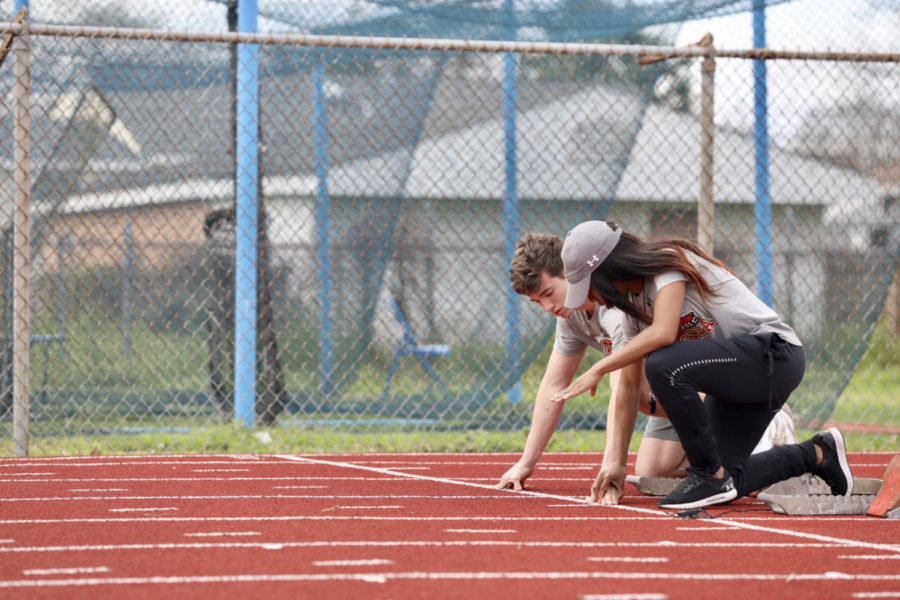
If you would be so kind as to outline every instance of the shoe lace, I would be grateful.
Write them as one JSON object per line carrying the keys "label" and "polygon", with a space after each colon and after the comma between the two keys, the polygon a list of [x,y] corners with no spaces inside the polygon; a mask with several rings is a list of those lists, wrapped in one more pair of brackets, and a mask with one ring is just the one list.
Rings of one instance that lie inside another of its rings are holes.
{"label": "shoe lace", "polygon": [[679,484],[676,489],[677,492],[684,493],[689,491],[698,485],[702,483],[703,479],[702,477],[693,471],[689,470],[687,476]]}

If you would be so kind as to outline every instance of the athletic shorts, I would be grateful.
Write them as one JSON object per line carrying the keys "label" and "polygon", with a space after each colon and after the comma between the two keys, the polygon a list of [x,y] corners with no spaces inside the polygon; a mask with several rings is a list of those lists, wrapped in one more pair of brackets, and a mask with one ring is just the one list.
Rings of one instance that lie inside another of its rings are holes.
{"label": "athletic shorts", "polygon": [[648,416],[643,436],[649,438],[665,440],[670,441],[681,442],[670,420],[666,418],[655,416]]}

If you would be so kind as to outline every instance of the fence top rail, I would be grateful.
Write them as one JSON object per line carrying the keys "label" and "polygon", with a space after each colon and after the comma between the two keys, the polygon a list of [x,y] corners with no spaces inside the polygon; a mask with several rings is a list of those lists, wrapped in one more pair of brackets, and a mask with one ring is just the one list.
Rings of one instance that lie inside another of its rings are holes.
{"label": "fence top rail", "polygon": [[779,50],[764,48],[740,49],[720,49],[710,45],[671,46],[569,42],[512,41],[410,37],[388,37],[299,33],[284,34],[270,33],[198,32],[152,29],[0,22],[0,34],[20,34],[26,31],[32,35],[59,37],[79,37],[163,41],[211,42],[271,45],[293,45],[297,46],[452,51],[507,53],[607,55],[649,57],[658,60],[685,57],[735,58],[766,60],[778,59],[859,62],[900,62],[900,52],[862,52]]}

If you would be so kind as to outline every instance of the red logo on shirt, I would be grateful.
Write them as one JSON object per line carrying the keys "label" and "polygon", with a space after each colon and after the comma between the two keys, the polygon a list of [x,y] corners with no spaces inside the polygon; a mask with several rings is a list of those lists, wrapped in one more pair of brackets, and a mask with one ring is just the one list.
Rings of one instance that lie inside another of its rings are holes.
{"label": "red logo on shirt", "polygon": [[701,339],[711,337],[717,325],[715,321],[707,320],[697,316],[695,313],[691,312],[680,317],[679,329],[677,340]]}
{"label": "red logo on shirt", "polygon": [[612,340],[606,338],[600,339],[600,344],[604,353],[609,356],[612,352]]}

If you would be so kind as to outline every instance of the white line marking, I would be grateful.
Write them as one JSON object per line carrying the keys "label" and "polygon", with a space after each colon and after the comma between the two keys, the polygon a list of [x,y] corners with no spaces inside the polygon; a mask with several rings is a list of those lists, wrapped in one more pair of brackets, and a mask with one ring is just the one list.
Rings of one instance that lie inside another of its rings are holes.
{"label": "white line marking", "polygon": [[666,557],[630,557],[624,556],[622,557],[611,556],[607,557],[588,557],[587,560],[594,562],[616,562],[639,563],[664,563],[670,560]]}
{"label": "white line marking", "polygon": [[368,506],[364,505],[340,505],[332,508],[343,510],[373,509],[403,509],[405,506],[394,505]]}
{"label": "white line marking", "polygon": [[900,591],[888,591],[884,592],[861,592],[853,593],[852,596],[854,598],[860,598],[867,599],[874,598],[878,599],[883,598],[900,598]]}
{"label": "white line marking", "polygon": [[542,465],[541,468],[542,471],[548,471],[571,470],[581,470],[592,471],[597,467],[590,465],[576,465],[554,466],[550,466]]}
{"label": "white line marking", "polygon": [[838,558],[843,559],[851,559],[874,560],[900,560],[900,553],[895,555],[839,555]]}
{"label": "white line marking", "polygon": [[216,469],[192,469],[192,472],[204,473],[207,472],[249,472],[251,469],[243,468],[238,469],[232,468],[220,468]]}
{"label": "white line marking", "polygon": [[[391,482],[405,480],[403,476],[391,477],[339,477],[317,476],[292,476],[290,477],[169,477],[159,478],[155,477],[133,478],[64,478],[42,479],[0,479],[0,483],[46,483],[51,482],[55,483],[64,482],[70,483],[103,482],[230,482],[257,481],[352,481],[379,482]],[[488,477],[472,480],[489,481]],[[584,481],[581,478],[571,480]]]}
{"label": "white line marking", "polygon": [[445,529],[444,532],[455,533],[480,533],[487,534],[510,533],[517,533],[517,529]]}
{"label": "white line marking", "polygon": [[138,507],[134,508],[115,508],[109,509],[109,512],[157,512],[176,511],[179,509],[176,507]]}
{"label": "white line marking", "polygon": [[243,532],[205,532],[185,533],[184,537],[230,537],[253,536],[258,536],[263,534],[261,532],[251,531],[247,531]]}
{"label": "white line marking", "polygon": [[75,575],[86,574],[107,573],[110,571],[108,567],[102,566],[98,567],[84,567],[62,568],[32,569],[24,570],[23,575],[37,575],[41,576],[52,575]]}
{"label": "white line marking", "polygon": [[358,560],[332,560],[314,561],[311,563],[315,566],[372,566],[393,564],[395,561],[384,559],[360,559]]}
{"label": "white line marking", "polygon": [[[153,496],[140,495],[130,496],[89,496],[67,497],[40,497],[0,498],[0,503],[29,502],[67,502],[75,500],[80,501],[125,501],[148,500],[247,500],[270,499],[460,499],[499,500],[508,501],[508,498],[498,495],[451,495],[439,496],[432,494],[376,494],[372,495],[342,494],[315,495],[307,494],[248,494],[246,495],[175,495]],[[536,498],[522,495],[518,499],[534,500]]]}
{"label": "white line marking", "polygon": [[[750,524],[725,518],[719,518],[715,524],[743,529],[831,542],[836,542],[848,546],[882,550],[895,551],[896,546],[847,539]],[[412,474],[360,465],[311,458],[306,456],[276,455],[276,458],[301,463],[309,463],[355,469],[395,476],[404,476],[413,479],[473,487],[484,489],[496,489],[491,486],[443,478]],[[570,497],[536,492],[525,490],[516,492],[511,490],[497,490],[512,494],[526,494],[538,497],[567,501],[575,503],[589,503],[590,501],[582,497]],[[662,511],[619,504],[610,506],[608,508],[657,516],[661,514],[672,515]]]}
{"label": "white line marking", "polygon": [[[629,548],[656,549],[661,545],[668,547],[676,545],[656,542],[576,542],[541,541],[464,540],[383,541],[338,541],[272,542],[280,548],[410,548],[441,547],[500,547],[545,548],[563,549],[567,548],[594,549],[608,548],[617,549]],[[0,553],[31,553],[148,550],[198,549],[226,549],[259,548],[273,544],[258,542],[183,542],[185,543],[72,545],[62,546],[0,547]],[[725,549],[729,548],[818,549],[842,548],[843,544],[801,543],[700,543],[676,544],[682,548]]]}
{"label": "white line marking", "polygon": [[389,581],[443,581],[530,580],[618,580],[723,581],[768,581],[785,582],[789,577],[791,581],[827,581],[839,578],[860,581],[900,581],[900,575],[882,574],[863,574],[849,575],[836,573],[780,574],[719,574],[697,573],[602,572],[586,571],[564,572],[418,572],[313,574],[301,573],[176,576],[122,577],[36,580],[0,581],[0,588],[92,586],[105,585],[192,584],[274,582],[307,582],[358,581],[374,583],[385,583]]}
{"label": "white line marking", "polygon": [[581,596],[581,600],[667,600],[668,596],[666,594],[654,593],[625,593],[621,594],[590,594]]}
{"label": "white line marking", "polygon": [[8,544],[13,543],[16,541],[13,539],[0,539],[0,544]]}

